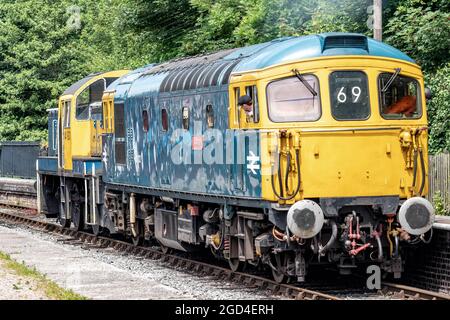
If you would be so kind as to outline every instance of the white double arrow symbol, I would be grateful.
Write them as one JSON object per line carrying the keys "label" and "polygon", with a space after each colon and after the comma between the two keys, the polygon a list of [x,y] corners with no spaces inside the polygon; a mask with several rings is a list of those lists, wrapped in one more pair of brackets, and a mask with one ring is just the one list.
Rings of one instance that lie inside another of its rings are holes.
{"label": "white double arrow symbol", "polygon": [[255,155],[252,151],[249,151],[250,156],[247,156],[247,161],[249,162],[247,165],[247,169],[252,170],[250,171],[254,174],[256,174],[258,173],[254,170],[258,170],[260,169],[260,165],[257,163],[260,161],[260,157]]}

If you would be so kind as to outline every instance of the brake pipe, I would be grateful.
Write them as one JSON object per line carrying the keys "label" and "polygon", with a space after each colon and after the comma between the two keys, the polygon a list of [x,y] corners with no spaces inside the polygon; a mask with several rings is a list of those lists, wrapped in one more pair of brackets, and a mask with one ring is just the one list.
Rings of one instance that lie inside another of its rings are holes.
{"label": "brake pipe", "polygon": [[351,255],[355,256],[360,252],[366,249],[372,244],[369,243],[367,243],[363,245],[356,249],[352,249],[350,252]]}

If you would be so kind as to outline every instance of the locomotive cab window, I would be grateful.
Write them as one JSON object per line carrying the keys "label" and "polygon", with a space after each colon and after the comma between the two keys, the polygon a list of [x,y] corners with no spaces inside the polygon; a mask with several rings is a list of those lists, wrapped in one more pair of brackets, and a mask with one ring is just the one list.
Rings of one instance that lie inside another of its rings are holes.
{"label": "locomotive cab window", "polygon": [[318,120],[321,116],[320,95],[318,94],[314,95],[310,90],[311,87],[315,92],[319,93],[319,82],[315,75],[307,74],[309,75],[303,75],[303,79],[309,84],[310,89],[296,77],[291,77],[271,82],[267,87],[267,95],[269,118],[274,122],[314,121]]}
{"label": "locomotive cab window", "polygon": [[257,87],[255,86],[248,86],[244,89],[246,90],[246,95],[248,95],[252,100],[252,104],[253,108],[251,113],[249,117],[246,117],[248,123],[249,122],[258,123],[259,121],[259,107],[257,91]]}
{"label": "locomotive cab window", "polygon": [[70,128],[70,118],[71,106],[71,102],[69,101],[64,101],[63,104],[63,108],[64,108],[63,112],[64,122],[63,120],[64,128]]}
{"label": "locomotive cab window", "polygon": [[367,76],[364,72],[358,71],[339,71],[331,73],[329,79],[332,116],[337,120],[366,120],[370,115],[370,108]]}
{"label": "locomotive cab window", "polygon": [[412,78],[404,76],[392,74],[393,73],[382,73],[379,77],[379,88],[380,110],[382,117],[386,119],[416,119],[421,117],[422,113],[419,85],[418,81]]}
{"label": "locomotive cab window", "polygon": [[80,93],[77,98],[76,109],[76,120],[89,120],[91,115],[91,109],[95,107],[98,103],[101,103],[103,94],[106,88],[106,84],[105,79],[100,79],[95,82],[89,86]]}
{"label": "locomotive cab window", "polygon": [[235,89],[234,87],[234,92],[235,110],[235,124],[240,126],[240,116],[239,118],[240,111],[240,107],[238,103],[238,100],[240,96],[240,89],[241,88],[237,87]]}

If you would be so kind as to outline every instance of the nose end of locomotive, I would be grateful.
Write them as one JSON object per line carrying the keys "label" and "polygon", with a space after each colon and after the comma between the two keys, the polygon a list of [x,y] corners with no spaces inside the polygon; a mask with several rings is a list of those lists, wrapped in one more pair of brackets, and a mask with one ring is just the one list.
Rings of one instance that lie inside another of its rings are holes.
{"label": "nose end of locomotive", "polygon": [[431,203],[427,200],[423,198],[419,197],[414,197],[405,201],[402,205],[399,210],[398,216],[399,222],[401,226],[404,230],[410,234],[415,235],[419,235],[423,234],[427,232],[431,229],[435,219],[435,211]]}
{"label": "nose end of locomotive", "polygon": [[308,239],[313,237],[319,233],[323,226],[324,222],[324,216],[323,212],[321,208],[318,204],[313,201],[309,200],[301,200],[292,205],[288,212],[287,217],[287,225],[289,229],[292,233],[300,238],[304,239]]}

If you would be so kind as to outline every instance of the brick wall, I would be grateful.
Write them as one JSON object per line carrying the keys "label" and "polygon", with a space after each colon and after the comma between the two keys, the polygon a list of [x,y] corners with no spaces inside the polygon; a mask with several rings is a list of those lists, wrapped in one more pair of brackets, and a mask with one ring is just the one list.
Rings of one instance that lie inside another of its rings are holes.
{"label": "brick wall", "polygon": [[450,231],[441,230],[435,228],[432,242],[428,245],[421,245],[418,249],[413,251],[406,262],[404,279],[401,281],[405,284],[429,290],[447,294],[450,294]]}

